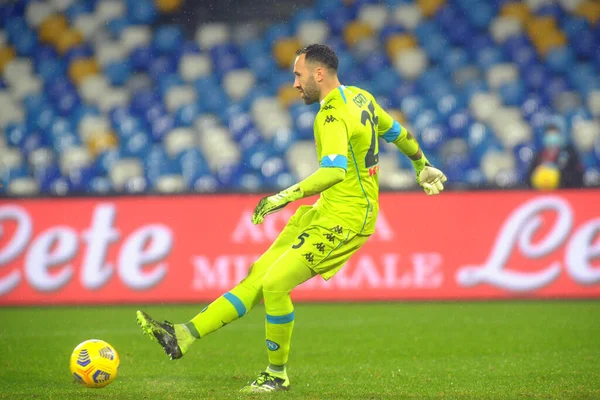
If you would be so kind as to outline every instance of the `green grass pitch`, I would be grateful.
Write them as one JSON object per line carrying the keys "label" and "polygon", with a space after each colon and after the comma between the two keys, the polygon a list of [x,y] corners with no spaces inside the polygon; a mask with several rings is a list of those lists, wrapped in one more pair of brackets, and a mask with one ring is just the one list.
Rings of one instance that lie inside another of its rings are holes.
{"label": "green grass pitch", "polygon": [[[451,303],[302,304],[296,305],[296,324],[288,372],[292,386],[290,392],[267,395],[290,399],[600,399],[600,302],[587,301],[531,302]],[[264,340],[264,311],[261,305],[247,316],[198,342],[182,360],[169,361],[158,345],[143,335],[135,322],[135,306],[104,307],[0,308],[0,399],[222,399],[253,398],[257,395],[239,395],[238,390],[259,373],[267,364]],[[103,339],[115,346],[121,357],[119,377],[104,389],[86,389],[72,382],[67,363],[71,352],[79,342],[91,338]],[[141,306],[154,317],[179,322],[188,320],[203,306]]]}

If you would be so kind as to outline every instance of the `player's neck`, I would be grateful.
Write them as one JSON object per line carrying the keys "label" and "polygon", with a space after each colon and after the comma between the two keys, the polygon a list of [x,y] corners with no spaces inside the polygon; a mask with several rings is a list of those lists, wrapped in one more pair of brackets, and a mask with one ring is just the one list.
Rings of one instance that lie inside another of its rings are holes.
{"label": "player's neck", "polygon": [[323,84],[320,97],[319,102],[322,102],[332,91],[337,89],[341,85],[340,81],[336,78],[337,79],[330,81],[332,82],[325,83]]}

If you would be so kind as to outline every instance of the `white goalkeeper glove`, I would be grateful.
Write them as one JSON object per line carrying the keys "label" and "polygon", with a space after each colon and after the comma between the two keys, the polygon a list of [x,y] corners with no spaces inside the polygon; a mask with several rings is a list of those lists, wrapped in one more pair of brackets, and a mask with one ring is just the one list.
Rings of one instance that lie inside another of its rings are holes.
{"label": "white goalkeeper glove", "polygon": [[447,178],[442,171],[430,165],[425,165],[423,169],[418,173],[417,177],[417,181],[423,189],[427,195],[435,195],[439,193],[444,190],[443,182],[444,184],[447,180]]}
{"label": "white goalkeeper glove", "polygon": [[423,189],[427,195],[435,195],[440,193],[444,188],[443,183],[447,181],[447,178],[442,171],[432,166],[424,155],[418,160],[412,162],[416,173],[416,181]]}

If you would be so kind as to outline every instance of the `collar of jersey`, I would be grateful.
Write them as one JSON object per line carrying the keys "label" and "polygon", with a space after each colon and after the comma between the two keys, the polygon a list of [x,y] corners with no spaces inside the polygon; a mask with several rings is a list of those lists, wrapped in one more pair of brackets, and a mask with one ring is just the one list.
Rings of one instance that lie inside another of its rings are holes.
{"label": "collar of jersey", "polygon": [[344,91],[346,87],[344,85],[340,85],[335,89],[331,90],[324,99],[320,102],[320,106],[322,107],[328,99],[334,96],[335,96],[335,94],[340,92],[340,90]]}

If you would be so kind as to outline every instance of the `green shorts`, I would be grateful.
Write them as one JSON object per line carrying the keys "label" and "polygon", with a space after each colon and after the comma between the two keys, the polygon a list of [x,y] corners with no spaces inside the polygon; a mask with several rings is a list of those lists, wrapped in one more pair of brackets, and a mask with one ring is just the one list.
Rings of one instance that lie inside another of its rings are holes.
{"label": "green shorts", "polygon": [[287,257],[292,257],[300,261],[326,280],[334,276],[356,251],[360,249],[368,239],[369,235],[360,235],[333,221],[311,206],[300,206],[271,247],[268,251],[281,252]]}

